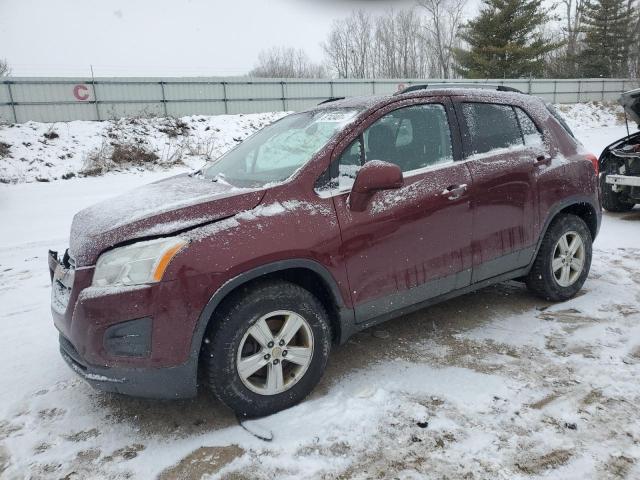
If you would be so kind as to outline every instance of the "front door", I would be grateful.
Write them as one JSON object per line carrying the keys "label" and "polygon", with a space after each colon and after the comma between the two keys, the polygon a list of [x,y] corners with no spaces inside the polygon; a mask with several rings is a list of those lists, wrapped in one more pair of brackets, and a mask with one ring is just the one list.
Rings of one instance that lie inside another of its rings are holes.
{"label": "front door", "polygon": [[[453,117],[449,99],[434,99],[431,103],[387,107],[349,144],[340,151],[336,160],[338,189],[333,198],[342,235],[342,255],[346,263],[349,282],[358,323],[398,311],[419,302],[468,285],[471,277],[471,214],[469,193],[472,181],[466,165],[456,160],[460,155],[460,145],[456,137],[457,131],[451,132],[449,119]],[[361,165],[369,160],[380,160],[397,164],[404,173],[404,185],[399,189],[376,192],[363,212],[356,212],[349,208],[349,190]]]}
{"label": "front door", "polygon": [[540,155],[541,145],[540,135],[535,135],[536,127],[525,112],[518,107],[484,102],[462,102],[456,102],[456,107],[461,123],[466,160],[473,180],[471,198],[473,213],[473,237],[472,241],[473,263],[473,283],[481,281],[528,265],[534,252],[537,237],[535,233],[537,218],[536,158]]}

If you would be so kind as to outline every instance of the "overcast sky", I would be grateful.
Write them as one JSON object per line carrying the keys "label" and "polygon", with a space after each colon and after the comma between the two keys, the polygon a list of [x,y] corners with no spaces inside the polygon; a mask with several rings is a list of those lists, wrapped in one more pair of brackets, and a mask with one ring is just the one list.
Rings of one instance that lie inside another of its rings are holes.
{"label": "overcast sky", "polygon": [[334,19],[346,17],[354,7],[378,11],[393,5],[398,7],[410,4],[409,0],[116,0],[0,0],[0,58],[7,58],[15,76],[30,75],[89,75],[89,65],[94,65],[95,75],[166,75],[240,75],[246,73],[254,64],[261,49],[280,45],[302,47],[316,62],[322,59],[321,43],[325,38]]}

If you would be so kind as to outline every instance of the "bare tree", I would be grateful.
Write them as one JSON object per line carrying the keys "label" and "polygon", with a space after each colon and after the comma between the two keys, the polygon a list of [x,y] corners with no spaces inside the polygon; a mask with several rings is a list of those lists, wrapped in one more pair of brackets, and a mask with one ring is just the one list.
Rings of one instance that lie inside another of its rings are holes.
{"label": "bare tree", "polygon": [[452,51],[454,47],[458,47],[460,42],[458,34],[464,20],[464,11],[468,0],[418,0],[417,4],[426,11],[427,17],[424,23],[425,29],[436,54],[438,63],[439,72],[439,76],[446,79],[451,78],[452,72],[453,55]]}
{"label": "bare tree", "polygon": [[428,38],[421,34],[423,28],[422,19],[414,8],[396,11],[391,9],[376,17],[362,11],[355,11],[347,19],[335,21],[327,39],[323,45],[328,65],[338,77],[360,78],[375,77],[379,78],[424,77],[433,72],[433,49]]}
{"label": "bare tree", "polygon": [[361,10],[354,13],[346,22],[346,26],[350,35],[350,50],[352,57],[352,76],[356,78],[365,78],[371,75],[371,60],[370,55],[372,36],[372,25],[373,23],[371,15]]}
{"label": "bare tree", "polygon": [[344,24],[344,20],[335,20],[333,24],[327,40],[321,44],[324,51],[329,66],[339,78],[346,78],[349,74],[351,61],[351,57],[349,51],[349,38],[347,30]]}
{"label": "bare tree", "polygon": [[303,50],[299,49],[284,47],[273,47],[267,50],[263,50],[259,55],[257,65],[249,72],[249,76],[254,77],[287,78],[321,78],[325,76],[325,71],[324,67],[311,61]]}
{"label": "bare tree", "polygon": [[628,63],[629,75],[634,78],[640,78],[640,2],[635,2],[635,0],[628,0],[627,9],[627,15],[635,17],[635,23],[631,28],[633,29],[630,33],[630,40],[628,47]]}
{"label": "bare tree", "polygon": [[353,12],[348,18],[334,21],[330,32],[327,41],[322,44],[330,68],[341,78],[363,78],[372,75],[371,50],[373,20],[371,15],[363,11],[359,10]]}
{"label": "bare tree", "polygon": [[583,30],[583,13],[586,0],[561,0],[560,5],[564,8],[563,19],[565,24],[560,33],[564,38],[565,44],[564,48],[559,50],[554,54],[555,58],[549,61],[550,65],[555,67],[557,74],[565,73],[561,76],[576,76],[578,69],[577,61],[581,48],[581,38]]}
{"label": "bare tree", "polygon": [[5,59],[0,59],[0,77],[7,76],[11,75],[11,70],[8,64]]}
{"label": "bare tree", "polygon": [[582,16],[584,5],[584,0],[561,0],[565,8],[565,19],[566,25],[565,29],[567,54],[571,56],[577,55],[578,51],[578,47],[579,35],[582,30]]}

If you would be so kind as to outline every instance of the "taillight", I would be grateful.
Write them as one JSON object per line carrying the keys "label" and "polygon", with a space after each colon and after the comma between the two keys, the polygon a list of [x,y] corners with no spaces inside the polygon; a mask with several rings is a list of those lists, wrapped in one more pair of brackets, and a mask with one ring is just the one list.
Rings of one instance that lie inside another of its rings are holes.
{"label": "taillight", "polygon": [[586,157],[592,164],[594,168],[595,173],[596,177],[599,173],[599,170],[598,159],[594,154],[590,153],[586,155]]}

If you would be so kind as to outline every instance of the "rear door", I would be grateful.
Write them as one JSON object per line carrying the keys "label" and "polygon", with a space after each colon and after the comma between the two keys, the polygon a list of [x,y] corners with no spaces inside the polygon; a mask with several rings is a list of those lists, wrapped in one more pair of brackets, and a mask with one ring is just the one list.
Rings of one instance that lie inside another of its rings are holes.
{"label": "rear door", "polygon": [[[342,255],[346,264],[358,323],[366,321],[469,284],[471,276],[471,214],[469,194],[472,180],[466,165],[462,162],[458,132],[450,127],[450,118],[455,123],[455,116],[449,98],[432,98],[419,105],[390,106],[376,114],[352,138],[336,148],[335,173],[337,184],[333,196],[342,236]],[[380,160],[397,164],[404,173],[404,185],[399,189],[376,192],[363,212],[350,210],[348,200],[351,187],[361,165],[370,160]]]}
{"label": "rear door", "polygon": [[542,152],[541,138],[534,124],[525,112],[518,107],[478,100],[472,101],[461,100],[455,102],[462,133],[466,161],[473,180],[473,190],[471,194],[473,217],[472,255],[473,271],[472,282],[477,282],[527,265],[532,256],[537,238],[535,233],[538,211],[538,195],[536,183],[538,165],[543,165],[549,160]]}

